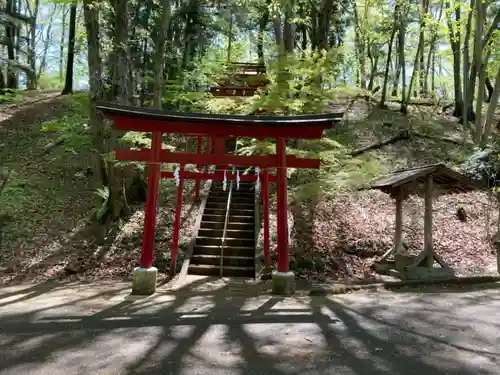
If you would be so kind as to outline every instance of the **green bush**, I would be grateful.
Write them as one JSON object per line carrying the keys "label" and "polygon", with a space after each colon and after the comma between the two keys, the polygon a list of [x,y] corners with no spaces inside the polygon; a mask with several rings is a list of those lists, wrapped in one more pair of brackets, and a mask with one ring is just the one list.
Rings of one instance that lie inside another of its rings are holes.
{"label": "green bush", "polygon": [[41,89],[54,89],[61,88],[62,84],[59,78],[58,74],[43,72],[38,79],[38,87]]}

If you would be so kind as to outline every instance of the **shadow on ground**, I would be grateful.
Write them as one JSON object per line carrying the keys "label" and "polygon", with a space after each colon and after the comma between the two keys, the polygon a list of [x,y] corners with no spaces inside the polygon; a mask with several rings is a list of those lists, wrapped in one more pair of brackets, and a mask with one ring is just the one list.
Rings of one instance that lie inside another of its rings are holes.
{"label": "shadow on ground", "polygon": [[234,284],[202,279],[174,292],[165,289],[153,297],[135,297],[128,295],[129,285],[48,285],[13,291],[0,291],[0,374],[144,374],[205,374],[210,371],[225,374],[409,374],[497,374],[499,325],[493,319],[500,304],[498,291],[473,291],[466,295],[450,294],[357,294],[340,298],[257,296],[244,283]]}

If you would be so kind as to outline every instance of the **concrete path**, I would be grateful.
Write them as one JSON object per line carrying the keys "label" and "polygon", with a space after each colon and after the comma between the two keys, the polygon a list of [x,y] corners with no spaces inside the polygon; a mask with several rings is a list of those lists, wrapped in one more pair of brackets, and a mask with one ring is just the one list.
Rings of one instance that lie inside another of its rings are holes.
{"label": "concrete path", "polygon": [[419,292],[393,292],[361,293],[331,297],[292,297],[257,296],[251,288],[230,288],[227,283],[206,283],[201,278],[174,291],[162,287],[154,297],[142,298],[128,296],[130,284],[55,285],[47,284],[0,289],[0,375],[97,375],[140,374],[163,375],[242,374],[257,375],[284,374],[311,375],[315,374],[356,375],[437,375],[442,374],[465,375],[500,374],[500,290],[429,289]]}

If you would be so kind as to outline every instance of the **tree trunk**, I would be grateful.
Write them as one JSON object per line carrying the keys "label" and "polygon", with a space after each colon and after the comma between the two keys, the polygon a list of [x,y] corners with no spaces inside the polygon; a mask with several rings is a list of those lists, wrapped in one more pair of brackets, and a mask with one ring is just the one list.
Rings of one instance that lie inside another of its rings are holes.
{"label": "tree trunk", "polygon": [[[20,62],[21,52],[21,27],[16,27],[15,30],[15,35],[16,33],[15,40],[15,60],[17,63]],[[22,9],[21,1],[19,0],[16,5],[16,13],[17,13],[23,10]],[[19,81],[19,73],[20,73],[18,69],[16,69],[16,79],[18,83]]]}
{"label": "tree trunk", "polygon": [[[471,0],[470,5],[470,9],[468,16],[465,32],[463,55],[463,109],[462,120],[464,132],[464,139],[466,136],[466,132],[468,128],[468,122],[474,118],[472,104],[471,102],[469,106],[469,95],[473,95],[475,93],[469,91],[469,84],[470,84],[468,76],[470,63],[469,52],[470,37],[471,33],[472,25],[472,20],[474,4],[474,0]],[[474,74],[476,74],[475,67],[472,67],[471,72],[474,70]]]}
{"label": "tree trunk", "polygon": [[485,94],[485,67],[482,63],[479,72],[479,84],[477,97],[476,104],[475,119],[475,123],[476,133],[475,140],[477,144],[481,143],[483,139],[483,124],[482,110]]}
{"label": "tree trunk", "polygon": [[398,93],[398,88],[400,79],[401,71],[401,65],[399,59],[400,54],[399,53],[400,50],[399,45],[399,37],[396,41],[396,44],[398,53],[395,54],[395,74],[393,83],[393,87],[392,91],[391,96],[396,97],[397,97]]}
{"label": "tree trunk", "polygon": [[71,3],[70,12],[69,29],[68,52],[65,81],[65,85],[63,89],[62,94],[64,95],[72,93],[73,89],[73,78],[74,62],[75,48],[76,26],[77,2]]}
{"label": "tree trunk", "polygon": [[[429,85],[429,76],[431,68],[431,62],[434,70],[435,56],[435,51],[438,38],[438,32],[439,34],[438,25],[432,29],[433,31],[429,49],[426,68],[424,76],[424,92],[427,93],[429,92],[428,83]],[[440,4],[438,17],[437,18],[438,23],[441,23],[444,5],[443,0]],[[434,96],[435,89],[434,84],[432,84],[432,92]],[[434,80],[434,74],[431,79]]]}
{"label": "tree trunk", "polygon": [[54,11],[52,12],[48,22],[47,28],[45,33],[45,37],[43,41],[43,45],[42,56],[37,75],[37,81],[39,81],[40,76],[41,78],[42,73],[46,71],[48,50],[50,47],[52,40],[52,30],[53,16],[55,12],[55,8],[54,6]]}
{"label": "tree trunk", "polygon": [[318,17],[317,43],[320,50],[329,50],[329,38],[331,26],[331,16],[333,8],[333,1],[329,0],[324,0],[321,5],[320,10]]}
{"label": "tree trunk", "polygon": [[170,10],[170,0],[163,0],[161,8],[160,16],[158,20],[156,28],[157,34],[155,46],[154,81],[154,107],[158,109],[162,109],[163,100],[164,76],[166,42],[166,38],[171,17]]}
{"label": "tree trunk", "polygon": [[[467,90],[467,103],[469,110],[469,120],[472,121],[475,117],[474,111],[472,111],[474,99],[474,94],[476,86],[476,81],[478,74],[479,66],[475,64],[476,60],[474,58],[470,71]],[[481,47],[481,54],[485,47],[491,42],[491,38],[495,30],[497,30],[498,26],[500,23],[500,8],[499,8],[488,30],[479,44]],[[482,3],[481,11],[483,15],[487,15],[486,14],[488,2]],[[476,42],[473,55],[478,56],[479,51],[476,51]],[[481,29],[484,30],[484,25],[485,17],[483,17],[483,24],[481,25]],[[482,37],[482,33],[475,41]],[[472,4],[474,0],[471,0]]]}
{"label": "tree trunk", "polygon": [[292,5],[288,0],[284,4],[284,10],[285,18],[283,28],[283,41],[285,50],[287,54],[293,54],[295,46],[295,24],[293,19],[294,15]]}
{"label": "tree trunk", "polygon": [[3,93],[6,85],[5,82],[5,78],[4,74],[3,69],[0,69],[0,94]]}
{"label": "tree trunk", "polygon": [[[130,105],[132,101],[129,52],[129,31],[128,0],[114,0],[113,4],[114,12],[114,38],[113,42],[114,48],[115,67],[113,81],[115,88],[115,101],[124,105]],[[122,214],[125,208],[125,196],[126,192],[123,187],[125,182],[126,175],[123,167],[110,162],[107,166],[109,197],[107,204],[107,210],[112,220],[118,219]]]}
{"label": "tree trunk", "polygon": [[368,89],[369,91],[373,91],[374,86],[375,78],[378,68],[378,54],[374,56],[373,57],[372,50],[373,45],[372,45],[368,47],[368,55],[370,62],[370,76],[367,90]]}
{"label": "tree trunk", "polygon": [[491,130],[493,125],[493,117],[495,113],[496,109],[498,105],[500,94],[500,65],[499,67],[496,76],[494,88],[492,92],[484,124],[484,131],[482,136],[483,138],[483,143],[486,143],[491,134]]}
{"label": "tree trunk", "polygon": [[[28,59],[28,63],[32,71],[36,72],[36,43],[37,19],[40,2],[40,0],[34,0],[34,8],[30,15],[31,17],[29,38]],[[30,90],[36,89],[37,85],[37,75],[35,74],[37,73],[28,75],[27,86]],[[29,5],[27,9],[30,9]]]}
{"label": "tree trunk", "polygon": [[[300,24],[300,29],[299,31],[301,36],[300,40],[301,44],[302,54],[304,54],[307,48],[308,40],[308,28],[306,25],[302,24],[301,26]],[[302,18],[305,19],[306,17],[306,13],[305,13],[302,8],[300,13]]]}
{"label": "tree trunk", "polygon": [[259,62],[263,65],[265,60],[264,57],[264,37],[268,23],[269,23],[269,12],[267,6],[266,8],[261,15],[259,22],[259,31],[257,43],[257,51]]}
{"label": "tree trunk", "polygon": [[417,74],[420,72],[419,67],[419,61],[421,62],[422,53],[421,53],[424,47],[424,29],[426,25],[426,17],[428,9],[429,0],[422,0],[422,10],[420,24],[420,32],[418,45],[416,54],[413,66],[413,69],[408,90],[408,94],[406,98],[406,104],[410,103],[411,93],[413,88],[413,84]]}
{"label": "tree trunk", "polygon": [[230,14],[229,22],[228,39],[227,59],[228,64],[231,60],[231,51],[233,36],[233,13],[231,9]]}
{"label": "tree trunk", "polygon": [[419,90],[420,96],[425,96],[426,92],[425,88],[426,86],[425,79],[426,81],[425,68],[425,61],[424,57],[425,53],[425,32],[426,17],[428,13],[429,7],[429,0],[421,0],[421,25],[420,30],[422,41],[422,48],[420,49],[419,64]]}
{"label": "tree trunk", "polygon": [[273,23],[275,36],[275,42],[279,49],[284,48],[283,40],[283,36],[281,24],[281,17],[279,9],[275,11],[275,18]]}
{"label": "tree trunk", "polygon": [[[459,27],[454,27],[453,21],[451,15],[453,11],[449,0],[448,0],[446,7],[449,11],[446,16],[448,29],[448,33],[453,55],[453,67],[454,89],[454,99],[455,103],[454,107],[454,116],[459,117],[462,115],[463,107],[461,77],[460,52],[460,32],[456,29]],[[459,25],[461,15],[459,6],[455,8],[455,21],[457,25]]]}
{"label": "tree trunk", "polygon": [[318,50],[318,44],[317,40],[318,30],[318,11],[315,3],[311,3],[310,6],[310,20],[311,18],[310,36],[311,46],[312,50]]}
{"label": "tree trunk", "polygon": [[395,36],[397,31],[398,23],[398,16],[399,8],[397,3],[394,10],[394,21],[392,30],[389,42],[388,49],[386,64],[385,68],[383,85],[382,89],[381,98],[379,105],[380,108],[385,108],[385,102],[386,98],[388,81],[390,65],[392,56],[392,52]]}
{"label": "tree trunk", "polygon": [[493,96],[494,87],[491,82],[490,78],[487,75],[485,78],[485,85],[488,92],[487,96],[485,100],[486,103],[490,103],[491,102],[492,94]]}
{"label": "tree trunk", "polygon": [[406,22],[406,4],[401,5],[401,11],[399,19],[399,60],[401,67],[402,74],[401,103],[400,112],[406,115],[408,111],[407,108],[407,104],[405,99],[406,87],[406,77],[405,54],[405,44]]}
{"label": "tree trunk", "polygon": [[354,17],[355,39],[355,48],[358,65],[359,85],[362,89],[366,89],[366,69],[365,64],[366,58],[365,53],[366,47],[362,29],[361,28],[361,21],[359,18],[359,13],[355,1],[353,5]]}
{"label": "tree trunk", "polygon": [[61,32],[61,36],[59,50],[59,77],[61,84],[63,80],[64,68],[64,48],[65,40],[66,22],[68,13],[67,4],[62,3],[62,15]]}
{"label": "tree trunk", "polygon": [[[18,28],[15,23],[11,22],[7,22],[5,28],[6,28],[5,32],[7,41],[7,56],[9,61],[16,61],[16,52],[15,48],[17,44],[17,40]],[[18,79],[17,72],[9,62],[7,72],[7,88],[14,89],[18,89]],[[17,9],[17,5],[15,0],[7,0],[6,8],[6,12],[11,15],[16,13]]]}
{"label": "tree trunk", "polygon": [[94,175],[99,183],[104,186],[108,185],[107,175],[103,156],[106,152],[103,122],[102,115],[96,111],[96,102],[102,99],[103,90],[102,83],[102,67],[100,51],[99,14],[99,7],[95,6],[93,0],[83,0],[84,14],[84,19],[87,37],[89,84],[90,110],[89,119],[92,135],[92,142],[94,150]]}
{"label": "tree trunk", "polygon": [[434,94],[436,91],[435,83],[436,69],[436,53],[434,49],[432,56],[432,64],[431,83],[431,89]]}
{"label": "tree trunk", "polygon": [[[142,81],[141,83],[141,87],[140,100],[141,106],[143,106],[147,98],[148,89],[147,86],[147,80],[148,74],[146,69],[142,69],[141,76]],[[143,42],[142,43],[142,66],[144,67],[148,66],[148,56],[149,58],[148,49],[148,38],[144,38]],[[170,75],[170,72],[166,72],[169,73]]]}
{"label": "tree trunk", "polygon": [[476,144],[480,143],[483,137],[482,107],[484,98],[485,86],[484,80],[485,76],[485,68],[483,62],[483,28],[486,11],[486,7],[483,3],[483,0],[476,0],[476,17],[475,40],[475,45],[474,49],[475,57],[473,66],[479,69],[479,80],[478,95],[476,105],[475,133],[474,138]]}
{"label": "tree trunk", "polygon": [[113,3],[115,16],[114,35],[114,43],[116,63],[114,82],[116,86],[116,95],[115,99],[118,103],[127,105],[131,103],[132,92],[131,91],[131,78],[129,74],[130,71],[129,50],[128,46],[129,40],[128,0],[115,0]]}

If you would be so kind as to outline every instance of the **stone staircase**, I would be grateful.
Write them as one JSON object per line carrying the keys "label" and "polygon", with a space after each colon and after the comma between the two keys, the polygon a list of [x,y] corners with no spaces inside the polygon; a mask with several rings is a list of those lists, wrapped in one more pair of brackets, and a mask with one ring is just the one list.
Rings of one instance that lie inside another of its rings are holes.
{"label": "stone staircase", "polygon": [[255,197],[252,182],[241,182],[238,190],[233,182],[232,200],[229,208],[229,215],[225,245],[223,251],[221,248],[226,214],[230,183],[228,182],[226,192],[222,188],[222,183],[214,181],[209,193],[191,258],[188,271],[189,274],[229,277],[255,277]]}

